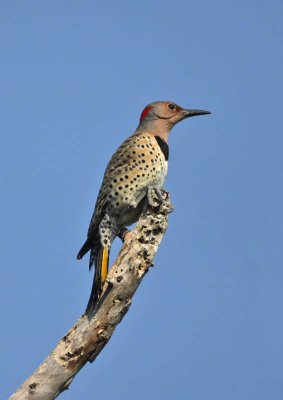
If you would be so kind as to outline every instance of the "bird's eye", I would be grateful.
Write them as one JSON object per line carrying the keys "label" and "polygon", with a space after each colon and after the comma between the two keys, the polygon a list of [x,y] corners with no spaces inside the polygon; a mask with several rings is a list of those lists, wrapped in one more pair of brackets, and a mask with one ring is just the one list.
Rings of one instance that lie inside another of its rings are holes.
{"label": "bird's eye", "polygon": [[168,107],[172,110],[176,109],[174,108],[176,107],[172,104],[169,104]]}

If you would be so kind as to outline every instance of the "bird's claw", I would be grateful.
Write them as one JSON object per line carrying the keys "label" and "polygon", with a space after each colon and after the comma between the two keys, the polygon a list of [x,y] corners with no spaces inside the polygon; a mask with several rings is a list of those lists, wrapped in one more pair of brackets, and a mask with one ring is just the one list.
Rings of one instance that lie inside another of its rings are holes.
{"label": "bird's claw", "polygon": [[126,227],[122,227],[118,233],[117,237],[118,236],[121,239],[123,243],[125,242],[125,238],[128,232],[129,234],[130,230],[129,231]]}
{"label": "bird's claw", "polygon": [[148,204],[152,207],[157,207],[161,205],[164,201],[164,195],[165,193],[168,198],[168,194],[164,189],[160,189],[155,187],[150,187],[147,192]]}

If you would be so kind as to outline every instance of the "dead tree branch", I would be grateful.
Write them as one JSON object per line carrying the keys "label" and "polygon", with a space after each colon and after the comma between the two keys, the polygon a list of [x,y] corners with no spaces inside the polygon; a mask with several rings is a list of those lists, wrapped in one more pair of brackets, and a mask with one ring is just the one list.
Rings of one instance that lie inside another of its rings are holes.
{"label": "dead tree branch", "polygon": [[151,265],[155,254],[168,226],[168,213],[172,210],[168,194],[164,192],[162,205],[157,202],[156,207],[148,207],[143,214],[134,230],[126,235],[123,247],[109,273],[101,301],[93,315],[88,316],[84,314],[61,340],[55,348],[38,368],[21,386],[10,398],[10,400],[49,400],[54,399],[63,391],[68,388],[75,376],[88,361],[92,363],[110,339],[116,327],[127,312],[131,304],[132,298],[141,281]]}

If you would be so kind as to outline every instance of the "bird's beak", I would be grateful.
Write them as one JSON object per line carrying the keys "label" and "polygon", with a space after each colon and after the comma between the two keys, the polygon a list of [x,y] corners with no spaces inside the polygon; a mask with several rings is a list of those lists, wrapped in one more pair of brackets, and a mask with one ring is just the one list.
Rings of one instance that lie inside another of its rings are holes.
{"label": "bird's beak", "polygon": [[196,116],[210,114],[212,113],[209,111],[204,110],[188,109],[184,109],[182,113],[183,114],[183,118],[186,118]]}

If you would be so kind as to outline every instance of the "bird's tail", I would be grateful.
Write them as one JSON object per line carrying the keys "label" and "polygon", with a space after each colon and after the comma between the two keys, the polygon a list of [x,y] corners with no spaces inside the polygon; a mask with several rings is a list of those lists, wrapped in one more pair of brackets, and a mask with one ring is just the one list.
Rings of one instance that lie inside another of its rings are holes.
{"label": "bird's tail", "polygon": [[90,238],[87,238],[87,239],[79,251],[77,255],[77,260],[81,260],[86,253],[91,249],[92,245],[92,240],[91,242]]}
{"label": "bird's tail", "polygon": [[109,250],[101,245],[100,241],[96,242],[96,246],[91,248],[89,267],[91,269],[94,264],[95,267],[94,278],[90,297],[86,309],[87,314],[93,310],[99,299],[101,295],[102,291],[107,275],[108,271],[109,257]]}

